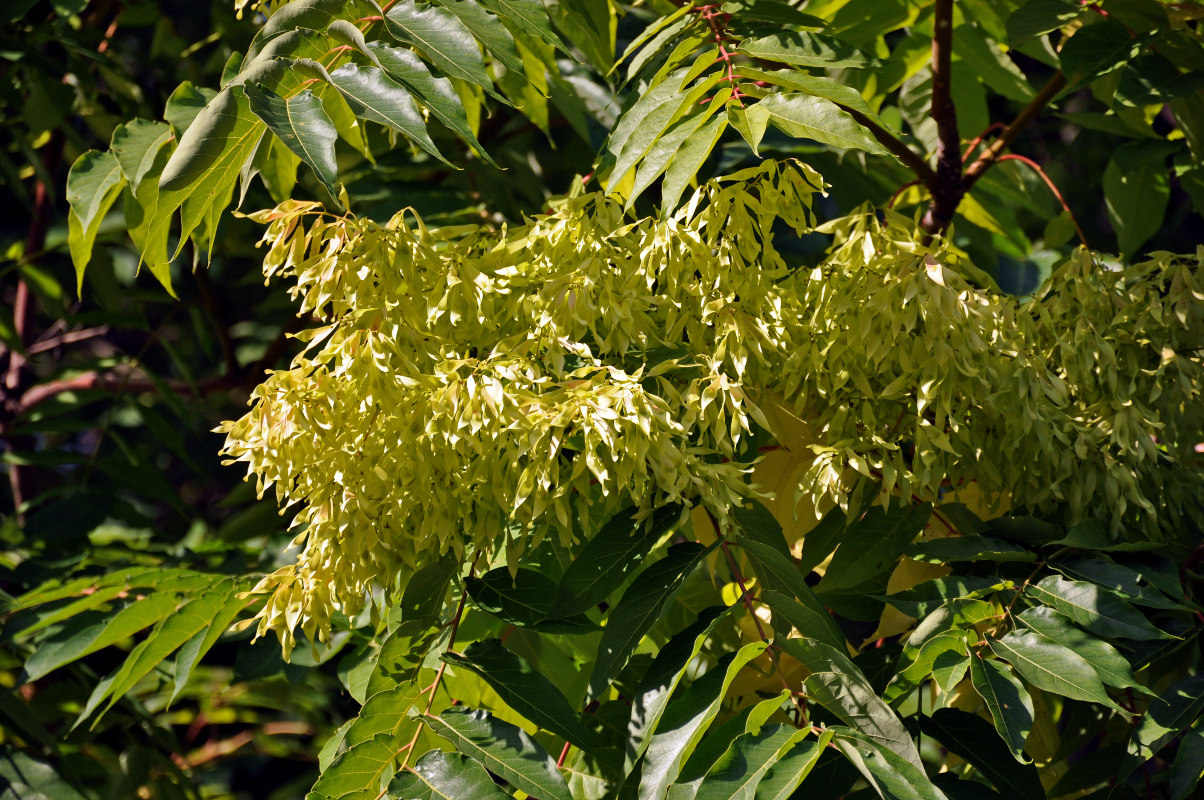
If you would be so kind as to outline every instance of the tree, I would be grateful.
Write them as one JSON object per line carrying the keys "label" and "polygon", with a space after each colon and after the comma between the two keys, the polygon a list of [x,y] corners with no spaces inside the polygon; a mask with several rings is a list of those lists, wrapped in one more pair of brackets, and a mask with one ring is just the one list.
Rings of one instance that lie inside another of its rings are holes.
{"label": "tree", "polygon": [[[25,687],[0,707],[15,741],[1,770],[14,796],[164,796],[240,790],[203,767],[286,722],[247,725],[185,755],[164,709],[181,695],[191,730],[222,709],[195,699],[205,684],[278,693],[287,678],[317,691],[298,708],[321,772],[283,790],[313,797],[777,797],[1190,796],[1204,768],[1199,589],[1204,294],[1198,222],[1204,61],[1197,5],[1114,0],[1096,3],[744,2],[698,5],[472,0],[297,0],[250,9],[261,17],[215,33],[214,88],[187,81],[167,97],[163,123],[139,119],[114,127],[107,149],[73,141],[66,240],[80,297],[112,302],[111,265],[127,249],[173,295],[189,280],[177,257],[187,248],[235,290],[246,235],[262,232],[264,276],[289,281],[301,324],[288,328],[270,292],[229,304],[197,280],[223,366],[173,382],[137,358],[69,374],[33,361],[31,286],[42,279],[52,171],[44,158],[15,299],[6,400],[14,506],[7,641]],[[178,547],[137,528],[157,520],[143,493],[190,516],[170,482],[129,490],[121,460],[103,461],[120,491],[61,520],[81,481],[67,471],[34,496],[30,480],[99,427],[147,481],[155,467],[111,429],[128,424],[119,400],[101,415],[71,406],[78,389],[139,393],[127,409],[183,463],[193,449],[151,410],[198,390],[223,394],[275,367],[293,331],[302,349],[251,391],[250,411],[220,425],[226,455],[292,516],[247,546],[276,504],[253,504],[215,531],[204,513]],[[221,318],[264,319],[255,302],[271,310],[262,345],[240,354]],[[16,88],[34,93],[54,74],[33,41]],[[81,556],[55,564],[55,537],[83,536]],[[115,765],[123,736],[144,763]],[[85,8],[52,7],[57,29]],[[329,711],[347,722],[323,732]]]}

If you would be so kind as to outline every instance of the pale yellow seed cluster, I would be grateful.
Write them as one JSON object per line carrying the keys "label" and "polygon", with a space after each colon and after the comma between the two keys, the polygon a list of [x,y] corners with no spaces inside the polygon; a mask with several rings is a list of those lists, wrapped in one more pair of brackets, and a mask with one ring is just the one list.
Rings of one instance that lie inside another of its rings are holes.
{"label": "pale yellow seed cluster", "polygon": [[516,229],[428,228],[410,211],[384,224],[324,214],[317,205],[291,201],[255,217],[267,225],[265,275],[291,279],[302,310],[324,320],[290,370],[275,373],[255,392],[250,414],[225,426],[227,455],[247,463],[262,491],[273,485],[282,504],[297,504],[299,561],[266,578],[260,588],[271,592],[259,630],[275,629],[290,649],[295,625],[322,637],[336,608],[350,615],[441,553],[504,555],[511,564],[549,535],[565,543],[590,535],[598,520],[631,503],[646,511],[673,500],[703,506],[725,527],[733,504],[759,491],[749,484],[749,433],[770,426],[757,404],[783,397],[818,439],[795,497],[846,505],[861,475],[877,483],[879,497],[934,500],[949,482],[977,481],[984,493],[1030,509],[1068,502],[1071,516],[1098,516],[1122,523],[1177,525],[1181,513],[1198,511],[1193,488],[1200,480],[1202,319],[1201,260],[1161,254],[1125,271],[1108,271],[1080,250],[1034,298],[1018,299],[969,284],[990,282],[945,241],[925,246],[913,220],[861,213],[818,229],[836,236],[825,264],[792,272],[774,241],[812,231],[811,200],[823,181],[804,164],[771,162],[705,185],[671,218],[630,220],[617,200],[589,193],[558,200],[551,211]]}

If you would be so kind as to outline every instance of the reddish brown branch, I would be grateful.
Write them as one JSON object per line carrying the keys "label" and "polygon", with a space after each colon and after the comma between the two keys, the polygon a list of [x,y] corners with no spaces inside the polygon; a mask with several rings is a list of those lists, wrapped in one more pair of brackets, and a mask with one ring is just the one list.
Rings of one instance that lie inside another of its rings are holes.
{"label": "reddish brown branch", "polygon": [[928,186],[933,200],[921,224],[930,233],[936,233],[948,226],[963,196],[961,145],[958,130],[956,108],[951,94],[952,82],[951,67],[953,16],[953,0],[936,0],[934,11],[934,34],[932,44],[932,86],[931,115],[936,124],[938,137],[936,172]]}
{"label": "reddish brown branch", "polygon": [[998,138],[972,163],[967,167],[962,178],[962,189],[967,192],[986,171],[998,161],[1005,150],[1009,148],[1034,119],[1038,116],[1066,84],[1066,78],[1061,72],[1057,72],[1025,107],[1012,122],[1008,124]]}

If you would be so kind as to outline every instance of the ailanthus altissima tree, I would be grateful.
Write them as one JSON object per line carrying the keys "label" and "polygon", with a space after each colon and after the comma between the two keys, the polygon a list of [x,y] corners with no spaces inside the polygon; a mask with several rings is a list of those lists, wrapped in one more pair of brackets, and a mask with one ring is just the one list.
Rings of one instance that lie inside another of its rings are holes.
{"label": "ailanthus altissima tree", "polygon": [[[144,266],[171,292],[175,256],[221,253],[227,207],[265,189],[274,206],[239,216],[260,227],[264,277],[286,285],[302,323],[299,354],[253,389],[245,416],[221,423],[223,454],[291,518],[292,548],[266,576],[129,570],[48,583],[10,602],[35,679],[145,628],[148,633],[93,691],[75,723],[91,724],[158,670],[181,692],[197,662],[231,627],[274,633],[289,656],[321,662],[356,641],[337,676],[361,707],[322,747],[311,798],[883,798],[1191,796],[1204,769],[1199,588],[1204,426],[1204,242],[1165,219],[1171,190],[1198,197],[1204,113],[1203,6],[1142,0],[1013,3],[820,1],[637,5],[527,0],[297,0],[253,8],[263,25],[210,91],[184,84],[167,100],[166,122],[130,121],[71,167],[69,243],[79,287],[115,204]],[[1078,196],[1067,191],[1074,171],[1009,150],[1054,114],[1107,142],[1106,166]],[[507,151],[508,137],[562,127],[574,136],[562,186],[539,177],[559,156]],[[382,181],[390,175],[456,187],[449,202]],[[1099,188],[1110,232],[1079,223]],[[53,628],[83,612],[106,612],[88,628]],[[496,199],[526,180],[522,201]]]}

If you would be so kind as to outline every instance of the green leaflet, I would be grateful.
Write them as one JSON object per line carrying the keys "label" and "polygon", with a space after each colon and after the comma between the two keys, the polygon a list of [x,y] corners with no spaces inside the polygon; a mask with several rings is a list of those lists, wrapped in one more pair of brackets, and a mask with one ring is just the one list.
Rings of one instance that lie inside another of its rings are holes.
{"label": "green leaflet", "polygon": [[[726,115],[716,115],[700,128],[691,133],[677,152],[666,170],[661,193],[661,216],[666,217],[673,213],[688,183],[696,178],[704,162],[716,146],[728,123]],[[718,104],[722,97],[717,97],[711,102]]]}
{"label": "green leaflet", "polygon": [[838,727],[830,729],[833,735],[832,742],[856,768],[881,797],[887,800],[947,800],[946,796],[928,779],[922,768],[868,737],[854,730]]}
{"label": "green leaflet", "polygon": [[330,74],[330,82],[341,92],[357,116],[386,126],[406,136],[431,155],[452,167],[439,151],[427,132],[425,122],[412,97],[406,89],[381,69],[374,67],[361,67],[355,64],[346,64]]}
{"label": "green leaflet", "polygon": [[594,608],[619,588],[627,577],[661,539],[681,520],[683,508],[676,503],[656,509],[651,516],[637,519],[634,507],[622,510],[611,517],[580,551],[575,559],[570,563],[560,581],[552,604],[559,616],[571,616]]}
{"label": "green leaflet", "polygon": [[[759,785],[771,768],[784,756],[794,749],[800,749],[817,761],[820,749],[814,742],[802,743],[811,732],[784,725],[766,725],[755,733],[743,733],[733,741],[730,748],[711,768],[702,781],[695,796],[701,800],[755,800]],[[671,790],[669,798],[675,797]]]}
{"label": "green leaflet", "polygon": [[76,617],[58,633],[42,643],[24,664],[26,681],[34,681],[54,670],[100,649],[109,646],[153,625],[176,611],[182,603],[180,597],[171,592],[156,592],[141,600],[137,600],[120,610],[97,619],[93,616],[83,615]]}
{"label": "green leaflet", "polygon": [[1161,693],[1151,703],[1131,737],[1128,747],[1130,755],[1144,761],[1157,754],[1171,739],[1175,734],[1193,725],[1204,709],[1204,675],[1192,675],[1178,681]]}
{"label": "green leaflet", "polygon": [[814,95],[799,93],[772,94],[746,110],[751,125],[760,126],[766,122],[775,126],[788,135],[800,138],[807,138],[842,149],[859,149],[875,155],[891,155],[888,151],[845,111],[831,101]]}
{"label": "green leaflet", "polygon": [[557,603],[557,583],[539,571],[519,567],[512,577],[509,568],[499,567],[478,578],[466,579],[466,589],[476,606],[510,624],[531,628],[545,632],[568,633],[589,633],[598,630],[598,626],[582,614],[566,616]]}
{"label": "green leaflet", "polygon": [[521,30],[533,34],[548,44],[567,54],[569,51],[564,43],[552,29],[547,9],[540,0],[480,0],[481,4],[503,18],[509,20]]}
{"label": "green leaflet", "polygon": [[766,643],[758,642],[743,646],[737,653],[728,655],[713,669],[701,678],[696,680],[671,702],[646,750],[639,785],[639,796],[644,797],[661,797],[672,782],[676,779],[684,764],[700,741],[707,727],[716,716],[728,687],[743,666],[763,653],[767,647]]}
{"label": "green leaflet", "polygon": [[[85,719],[107,699],[107,703],[101,711],[106,711],[154,668],[195,636],[209,630],[214,619],[224,615],[229,608],[233,608],[235,617],[249,602],[236,596],[250,587],[243,581],[227,579],[217,583],[212,589],[183,604],[180,608],[157,624],[147,637],[133,651],[115,674],[112,683],[93,692],[76,723]],[[99,714],[92,727],[99,721]]]}
{"label": "green leaflet", "polygon": [[244,58],[244,68],[261,56],[278,37],[302,28],[317,31],[325,30],[336,20],[354,20],[374,11],[372,4],[363,0],[292,0],[273,13],[254,38]]}
{"label": "green leaflet", "polygon": [[816,640],[804,639],[785,639],[780,637],[776,640],[784,652],[803,664],[811,673],[804,682],[808,695],[838,717],[851,728],[883,748],[891,751],[901,759],[921,768],[921,760],[913,742],[896,713],[881,699],[860,670],[844,652]]}
{"label": "green leaflet", "polygon": [[717,545],[706,547],[696,543],[685,543],[672,546],[664,558],[654,563],[638,574],[614,608],[610,612],[600,641],[590,682],[590,697],[599,697],[607,688],[611,680],[623,667],[642,638],[658,620],[687,577]]}
{"label": "green leaflet", "polygon": [[996,655],[1010,662],[1017,672],[1033,685],[1062,696],[1101,704],[1118,711],[1124,711],[1108,695],[1095,671],[1083,658],[1073,651],[1031,632],[1013,632],[999,639],[988,638],[989,645]]}
{"label": "green leaflet", "polygon": [[419,725],[408,713],[418,699],[423,696],[421,690],[412,682],[379,691],[369,696],[358,714],[351,722],[343,736],[341,749],[352,748],[386,733],[400,747]]}
{"label": "green leaflet", "polygon": [[1165,163],[1165,152],[1158,150],[1147,150],[1138,145],[1128,145],[1117,149],[1105,169],[1103,184],[1108,217],[1116,233],[1120,251],[1131,257],[1137,255],[1143,245],[1161,228],[1170,197],[1169,172]]}
{"label": "green leaflet", "polygon": [[114,129],[109,148],[117,160],[122,172],[131,189],[135,198],[143,180],[151,171],[161,148],[174,137],[170,126],[160,122],[135,119]]}
{"label": "green leaflet", "polygon": [[956,561],[1032,562],[1036,555],[1026,548],[994,538],[978,536],[962,536],[938,539],[919,543],[908,547],[905,551],[909,557],[919,560],[941,563]]}
{"label": "green leaflet", "polygon": [[877,61],[846,42],[831,36],[798,30],[784,30],[774,35],[744,40],[739,45],[737,52],[759,59],[806,67],[816,67],[829,69],[846,68],[868,68],[877,65]]}
{"label": "green leaflet", "polygon": [[405,620],[386,638],[377,657],[375,667],[368,680],[367,693],[369,697],[377,692],[387,690],[395,686],[411,683],[417,679],[424,659],[438,638],[439,632],[436,622],[430,619]]}
{"label": "green leaflet", "polygon": [[346,750],[336,756],[306,796],[306,800],[331,800],[349,795],[357,798],[364,797],[368,800],[377,797],[383,776],[398,754],[398,748],[394,737],[386,733],[381,733]]}
{"label": "green leaflet", "polygon": [[1103,637],[1120,637],[1143,641],[1170,637],[1170,635],[1156,628],[1134,607],[1110,590],[1086,582],[1066,580],[1060,576],[1050,576],[1025,590],[1029,595],[1040,602],[1053,608],[1089,631]]}
{"label": "green leaflet", "polygon": [[439,121],[472,147],[483,158],[492,165],[497,166],[484,150],[473,133],[468,121],[463,104],[448,78],[434,77],[424,62],[413,52],[378,42],[371,42],[368,47],[387,71],[413,93]]}
{"label": "green leaflet", "polygon": [[125,182],[119,160],[112,152],[101,152],[92,150],[83,154],[72,166],[67,179],[67,198],[70,206],[68,242],[77,277],[77,292],[82,292],[84,271],[91,258],[93,246],[101,222],[120,194]]}
{"label": "green leaflet", "polygon": [[1171,770],[1170,785],[1170,800],[1187,800],[1204,774],[1204,727],[1196,727],[1183,736]]}
{"label": "green leaflet", "polygon": [[436,717],[426,717],[425,722],[432,730],[455,744],[460,752],[481,764],[515,788],[531,796],[553,800],[572,800],[566,782],[558,770],[554,759],[537,743],[521,729],[495,717],[486,711],[452,707]]}
{"label": "green leaflet", "polygon": [[[165,234],[178,208],[180,212],[181,228],[177,256],[185,241],[203,224],[207,224],[209,252],[216,232],[217,218],[229,203],[235,183],[245,161],[253,156],[266,127],[251,111],[246,95],[241,86],[230,86],[219,93],[196,118],[184,134],[164,169],[159,185],[158,207],[147,235],[153,240]],[[157,275],[167,288],[171,288],[163,275]]]}
{"label": "green leaflet", "polygon": [[1146,693],[1145,687],[1133,680],[1131,664],[1114,647],[1101,639],[1095,637],[1076,627],[1067,619],[1049,607],[1033,607],[1016,616],[1018,620],[1044,638],[1071,649],[1089,663],[1103,683],[1122,688],[1132,688]]}
{"label": "green leaflet", "polygon": [[1034,712],[1032,701],[1026,689],[1003,664],[997,661],[984,659],[979,653],[971,655],[970,666],[971,680],[975,689],[983,699],[992,716],[996,730],[1008,746],[1013,756],[1023,763],[1027,763],[1023,752],[1024,744],[1033,724]]}
{"label": "green leaflet", "polygon": [[286,99],[264,86],[248,84],[244,88],[252,110],[285,145],[314,171],[332,199],[337,202],[338,193],[334,184],[337,173],[335,150],[336,130],[330,118],[323,109],[321,101],[308,89]]}
{"label": "green leaflet", "polygon": [[424,755],[410,768],[394,777],[389,786],[389,795],[410,800],[507,800],[511,797],[494,783],[484,767],[464,755],[433,750]]}
{"label": "green leaflet", "polygon": [[514,37],[494,14],[488,12],[475,0],[439,0],[439,5],[454,14],[459,20],[488,51],[492,56],[508,70],[523,73],[523,63],[515,44]]}
{"label": "green leaflet", "polygon": [[688,666],[700,652],[705,642],[722,619],[729,613],[742,608],[739,603],[728,607],[711,607],[700,612],[696,621],[678,633],[663,646],[645,673],[638,693],[632,700],[631,716],[627,728],[626,770],[630,770],[649,745],[674,692],[684,677]]}
{"label": "green leaflet", "polygon": [[826,730],[819,734],[817,740],[805,742],[790,748],[785,753],[780,753],[778,759],[763,776],[757,786],[755,800],[788,800],[815,767],[834,735],[831,730]]}
{"label": "green leaflet", "polygon": [[450,77],[462,79],[479,86],[496,99],[505,102],[493,89],[492,82],[486,72],[479,46],[469,31],[457,17],[445,9],[433,6],[421,6],[412,0],[403,0],[390,9],[386,17],[386,30],[397,40],[417,47],[437,67]]}

